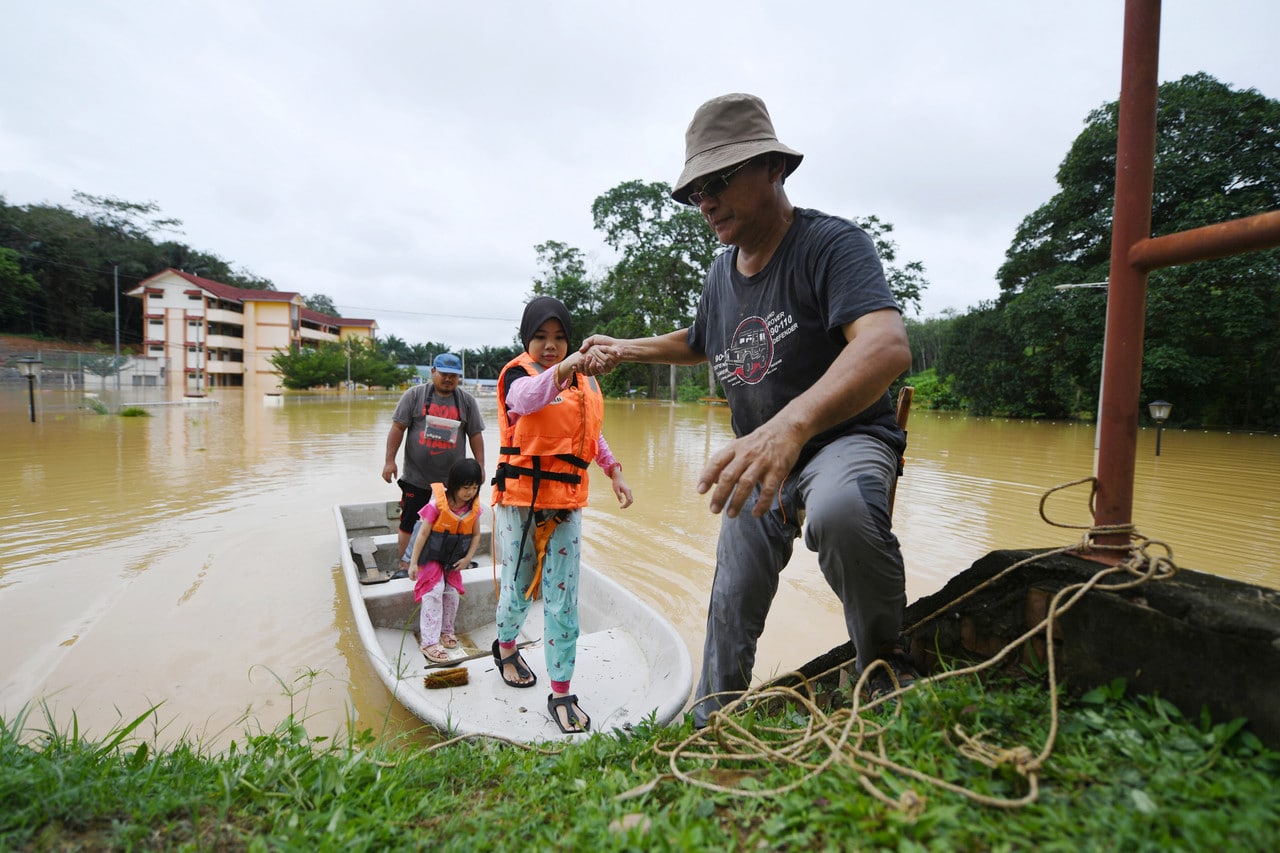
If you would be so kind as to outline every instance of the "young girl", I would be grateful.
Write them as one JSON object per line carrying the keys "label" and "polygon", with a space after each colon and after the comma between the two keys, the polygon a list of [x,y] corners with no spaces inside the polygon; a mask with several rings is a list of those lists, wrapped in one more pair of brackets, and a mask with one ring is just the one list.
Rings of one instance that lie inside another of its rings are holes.
{"label": "young girl", "polygon": [[483,475],[480,465],[473,459],[464,458],[451,466],[446,483],[432,484],[432,499],[418,512],[423,525],[413,544],[409,573],[415,581],[415,598],[420,604],[420,636],[422,652],[430,662],[449,661],[448,649],[458,646],[454,630],[460,594],[465,592],[461,579],[461,570],[469,565],[479,545],[479,519],[482,508],[477,498]]}
{"label": "young girl", "polygon": [[544,597],[544,641],[546,668],[552,684],[547,709],[563,733],[588,731],[591,720],[568,690],[576,662],[581,516],[588,494],[588,464],[594,459],[611,478],[613,490],[623,509],[632,504],[632,494],[601,432],[604,408],[598,383],[578,370],[584,356],[576,351],[569,356],[570,319],[565,305],[550,297],[537,297],[526,306],[520,329],[525,352],[508,363],[500,374],[497,388],[501,454],[494,481],[494,527],[502,569],[493,655],[502,681],[513,687],[528,688],[537,681],[516,647],[516,640],[540,581]]}

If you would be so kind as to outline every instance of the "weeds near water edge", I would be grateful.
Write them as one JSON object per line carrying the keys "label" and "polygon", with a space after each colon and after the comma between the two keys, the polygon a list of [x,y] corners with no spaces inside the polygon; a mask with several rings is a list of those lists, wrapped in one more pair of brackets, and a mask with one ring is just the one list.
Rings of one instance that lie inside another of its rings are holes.
{"label": "weeds near water edge", "polygon": [[[551,752],[474,739],[431,748],[413,734],[378,742],[367,729],[332,738],[307,733],[305,687],[315,672],[291,681],[277,678],[290,700],[290,714],[270,730],[260,726],[216,755],[185,739],[170,748],[155,747],[157,707],[121,724],[100,742],[84,739],[74,721],[59,731],[46,708],[44,724],[34,725],[26,709],[0,728],[0,848],[385,850],[624,849],[721,850],[725,849],[914,848],[1007,849],[1016,838],[1028,847],[1144,849],[1267,849],[1276,841],[1274,777],[1280,772],[1280,754],[1267,748],[1239,721],[1221,723],[1186,717],[1158,697],[1128,698],[1120,681],[1063,704],[1061,736],[1034,803],[1010,810],[980,806],[944,791],[929,791],[921,809],[909,815],[866,794],[855,770],[839,765],[778,797],[748,798],[675,782],[660,745],[691,735],[691,723],[592,736]],[[908,759],[957,784],[994,792],[1017,791],[1016,774],[974,765],[946,743],[951,725],[1033,739],[1043,730],[1043,687],[1037,684],[963,680],[922,686],[920,700],[892,721]],[[727,768],[709,761],[694,771],[733,788],[777,788],[803,776],[803,770],[784,760]],[[770,715],[754,709],[752,726],[803,726],[803,715],[791,707]],[[905,791],[914,781],[887,774],[876,784]]]}

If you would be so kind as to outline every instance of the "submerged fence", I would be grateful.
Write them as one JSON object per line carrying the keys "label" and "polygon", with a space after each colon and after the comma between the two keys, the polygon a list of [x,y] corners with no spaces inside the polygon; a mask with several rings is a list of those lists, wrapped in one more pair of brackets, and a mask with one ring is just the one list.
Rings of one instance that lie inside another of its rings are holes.
{"label": "submerged fence", "polygon": [[27,384],[16,363],[23,357],[32,356],[41,361],[40,370],[36,383],[38,387],[71,389],[78,388],[91,391],[114,390],[118,383],[120,387],[157,387],[163,385],[168,369],[168,359],[163,357],[142,357],[127,355],[56,349],[34,349],[18,354],[11,351],[0,357],[0,384]]}

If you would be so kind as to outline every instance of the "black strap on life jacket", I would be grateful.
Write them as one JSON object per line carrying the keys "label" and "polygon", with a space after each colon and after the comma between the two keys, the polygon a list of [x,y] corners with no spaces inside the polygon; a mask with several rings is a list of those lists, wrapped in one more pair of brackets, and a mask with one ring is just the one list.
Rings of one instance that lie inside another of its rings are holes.
{"label": "black strap on life jacket", "polygon": [[420,556],[420,564],[424,565],[432,559],[441,563],[446,571],[452,568],[454,563],[466,555],[474,534],[429,530],[428,537]]}
{"label": "black strap on life jacket", "polygon": [[[518,465],[508,462],[501,462],[497,465],[492,483],[501,492],[505,492],[505,479],[528,475],[532,481],[532,494],[536,495],[540,481],[545,480],[569,483],[575,485],[581,483],[583,477],[578,472],[555,472],[546,470],[541,467],[540,457],[532,457],[532,467]],[[581,469],[587,469],[590,463],[572,454],[557,454],[553,457]],[[516,447],[500,447],[499,453],[503,455],[520,455],[520,450]]]}
{"label": "black strap on life jacket", "polygon": [[[514,573],[518,574],[529,533],[536,517],[541,511],[537,509],[536,500],[541,482],[547,480],[577,484],[583,480],[581,474],[576,472],[556,472],[544,470],[541,466],[541,457],[533,456],[532,467],[515,465],[508,462],[501,462],[497,465],[492,483],[501,492],[505,491],[505,481],[507,477],[529,476],[532,480],[529,513],[522,527]],[[570,454],[558,454],[554,457],[585,470],[590,463]],[[500,447],[499,454],[519,455],[519,448],[511,447]]]}

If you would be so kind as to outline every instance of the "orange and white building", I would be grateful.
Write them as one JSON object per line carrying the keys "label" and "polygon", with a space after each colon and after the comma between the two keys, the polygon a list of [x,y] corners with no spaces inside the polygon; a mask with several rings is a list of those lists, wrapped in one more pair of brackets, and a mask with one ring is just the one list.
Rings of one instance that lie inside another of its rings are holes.
{"label": "orange and white building", "polygon": [[212,388],[241,387],[255,393],[277,393],[282,390],[279,375],[269,360],[275,353],[358,337],[373,341],[378,326],[374,320],[332,317],[306,308],[300,293],[239,288],[170,268],[141,282],[126,294],[143,300],[143,356],[164,360],[163,383],[174,394],[201,394]]}

